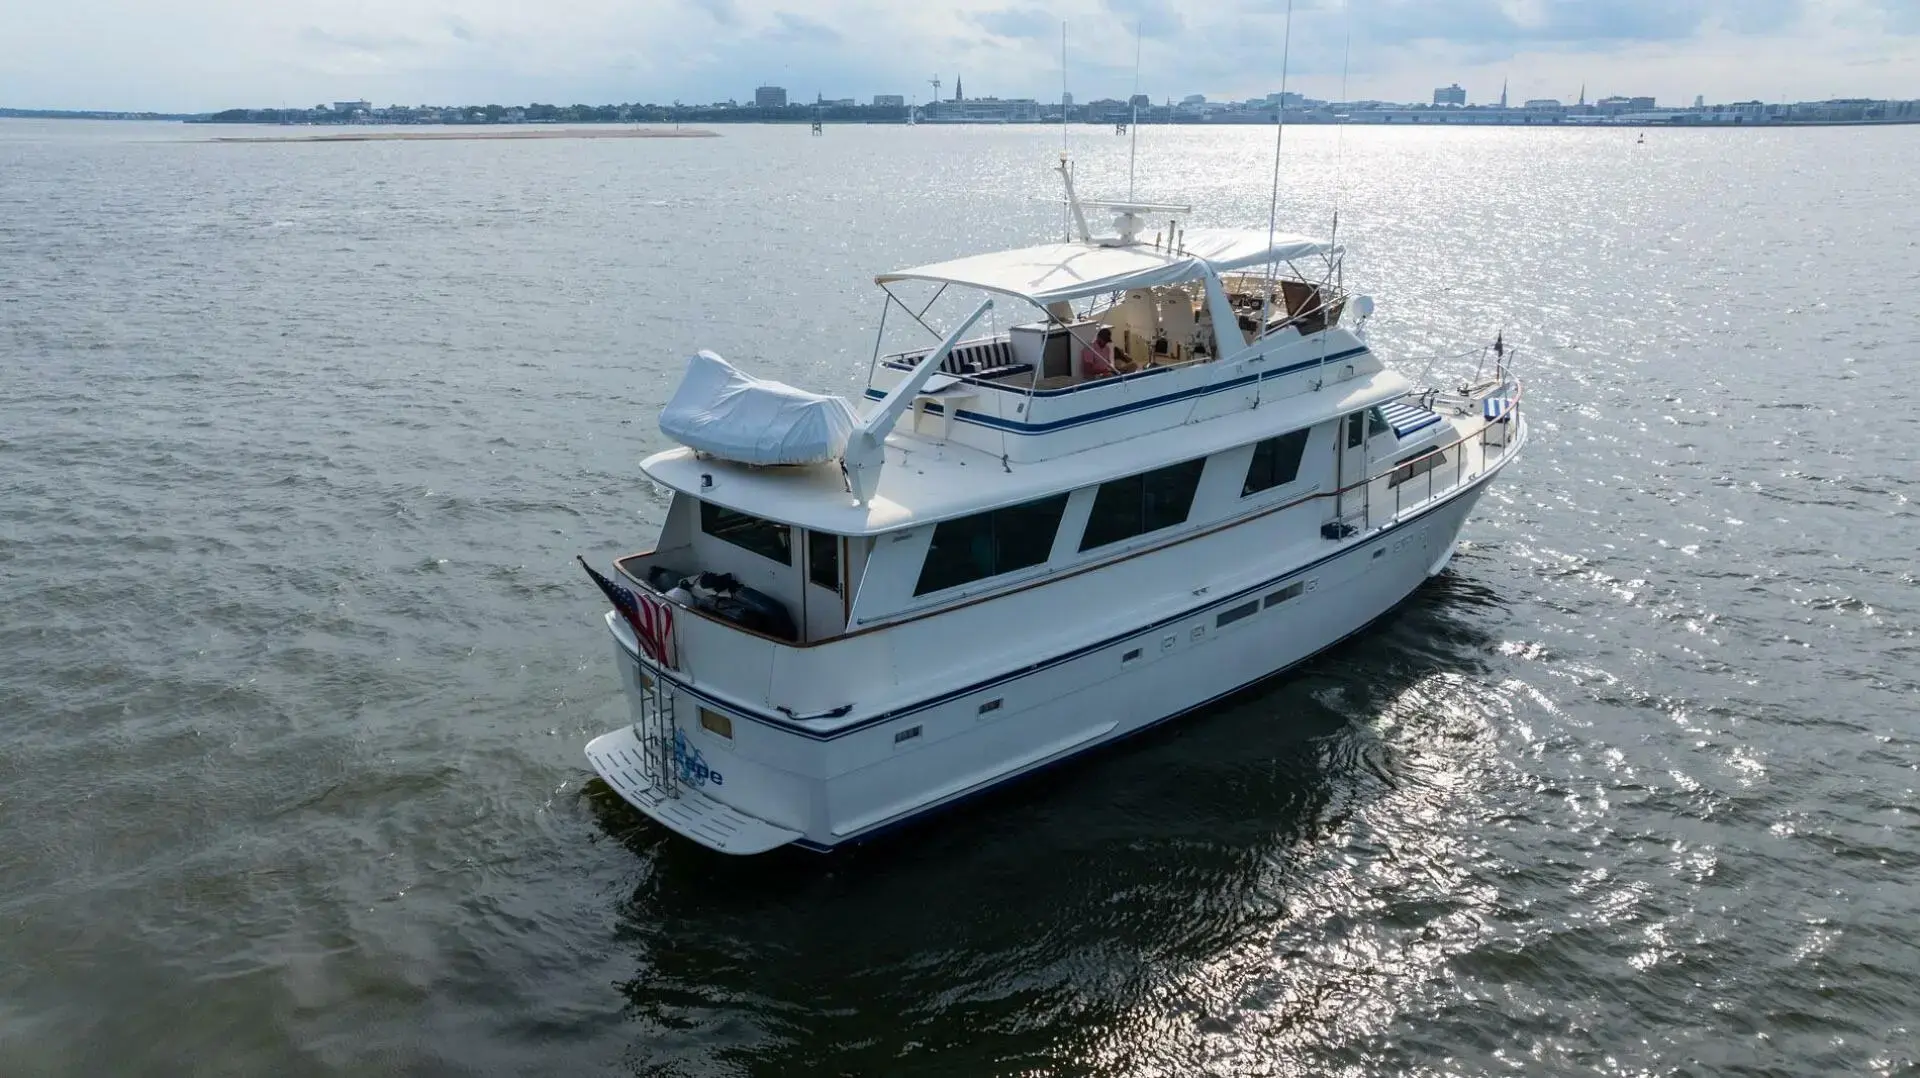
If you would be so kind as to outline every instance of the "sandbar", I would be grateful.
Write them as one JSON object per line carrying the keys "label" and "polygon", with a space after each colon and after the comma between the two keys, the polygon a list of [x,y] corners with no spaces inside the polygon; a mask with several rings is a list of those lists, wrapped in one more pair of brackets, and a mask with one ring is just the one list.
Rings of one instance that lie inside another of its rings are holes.
{"label": "sandbar", "polygon": [[627,127],[518,129],[503,130],[479,129],[362,131],[309,135],[243,136],[219,136],[206,141],[229,143],[263,143],[487,140],[544,139],[657,138],[696,138],[717,137],[717,132],[693,128]]}

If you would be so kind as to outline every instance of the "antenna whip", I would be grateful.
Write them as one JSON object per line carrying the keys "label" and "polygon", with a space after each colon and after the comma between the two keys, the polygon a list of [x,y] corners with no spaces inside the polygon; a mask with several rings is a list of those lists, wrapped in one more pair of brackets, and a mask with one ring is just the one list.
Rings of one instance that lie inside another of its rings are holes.
{"label": "antenna whip", "polygon": [[1133,90],[1130,96],[1131,120],[1129,127],[1130,146],[1129,155],[1129,178],[1128,197],[1130,201],[1134,196],[1135,155],[1137,151],[1139,82],[1141,51],[1142,23],[1136,19],[1136,64],[1133,83]]}
{"label": "antenna whip", "polygon": [[[1286,91],[1293,7],[1293,0],[1288,0],[1286,11],[1286,28],[1283,43],[1282,73],[1270,207],[1268,242],[1270,255],[1277,233],[1277,204],[1281,154],[1284,132],[1284,118],[1287,96]],[[1267,332],[1277,263],[1276,259],[1270,261],[1262,309],[1261,336]]]}

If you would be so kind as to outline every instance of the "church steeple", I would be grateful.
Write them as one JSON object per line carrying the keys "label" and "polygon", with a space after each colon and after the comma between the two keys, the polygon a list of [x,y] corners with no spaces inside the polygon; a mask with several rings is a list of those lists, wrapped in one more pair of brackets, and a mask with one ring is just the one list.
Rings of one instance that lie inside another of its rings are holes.
{"label": "church steeple", "polygon": [[963,99],[961,76],[956,75],[954,86],[955,91],[953,100],[960,103]]}
{"label": "church steeple", "polygon": [[1503,78],[1503,82],[1499,105],[1502,110],[1508,108],[1508,87],[1507,80]]}

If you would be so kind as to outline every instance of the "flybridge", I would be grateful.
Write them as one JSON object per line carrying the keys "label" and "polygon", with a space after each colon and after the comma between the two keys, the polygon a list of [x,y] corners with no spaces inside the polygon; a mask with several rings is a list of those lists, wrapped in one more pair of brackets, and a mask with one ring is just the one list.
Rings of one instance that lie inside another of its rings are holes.
{"label": "flybridge", "polygon": [[[1395,375],[1371,385],[1381,368],[1360,335],[1370,303],[1357,304],[1360,324],[1340,325],[1348,301],[1339,284],[1340,249],[1318,239],[1257,229],[1182,229],[1171,215],[1149,244],[1140,238],[1151,214],[1188,213],[1185,206],[1134,200],[1080,201],[1066,159],[1059,168],[1080,238],[891,271],[874,278],[888,297],[879,332],[896,306],[920,326],[936,333],[922,316],[933,301],[908,303],[894,288],[914,282],[986,295],[935,347],[880,355],[878,340],[865,394],[869,409],[857,423],[821,423],[854,413],[847,403],[740,376],[711,354],[698,357],[663,421],[663,430],[699,455],[706,483],[723,479],[732,465],[835,465],[846,499],[823,513],[877,513],[876,501],[908,506],[909,517],[925,513],[925,491],[906,492],[906,475],[881,480],[901,451],[981,452],[1003,467],[1052,459],[1239,412],[1336,381],[1351,381],[1371,398],[1405,391]],[[647,470],[668,485],[692,493],[682,466],[654,459]],[[1083,218],[1088,208],[1112,211],[1115,236],[1087,236]],[[983,336],[967,336],[989,312],[1016,311],[1011,325]],[[717,389],[691,386],[696,374],[713,383],[715,370],[729,375]],[[777,481],[821,495],[814,485],[789,475]],[[885,528],[879,519],[867,519],[847,531]]]}

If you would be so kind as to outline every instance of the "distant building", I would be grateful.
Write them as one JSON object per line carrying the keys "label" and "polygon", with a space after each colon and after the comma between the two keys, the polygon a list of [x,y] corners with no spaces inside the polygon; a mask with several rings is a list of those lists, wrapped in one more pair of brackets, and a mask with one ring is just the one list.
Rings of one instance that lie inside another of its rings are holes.
{"label": "distant building", "polygon": [[1073,107],[1074,103],[1073,95],[1069,92],[1063,92],[1062,99],[1063,108],[1069,109]]}
{"label": "distant building", "polygon": [[371,102],[364,100],[355,101],[337,101],[332,103],[332,111],[347,113],[358,111],[367,112],[371,111]]}
{"label": "distant building", "polygon": [[872,102],[873,107],[892,108],[904,107],[905,103],[904,95],[883,95],[874,95]]}
{"label": "distant building", "polygon": [[1129,104],[1133,107],[1137,108],[1146,109],[1151,107],[1151,101],[1149,96],[1145,94],[1133,94],[1129,100]]}
{"label": "distant building", "polygon": [[786,88],[771,86],[761,86],[755,90],[755,106],[762,108],[784,108],[789,103]]}
{"label": "distant building", "polygon": [[1706,108],[1705,107],[1704,95],[1697,94],[1694,103],[1693,107],[1697,110]]}
{"label": "distant building", "polygon": [[1601,99],[1595,103],[1595,108],[1603,113],[1643,112],[1657,108],[1655,98],[1650,96],[1636,97],[1620,96],[1616,95]]}
{"label": "distant building", "polygon": [[1206,103],[1206,99],[1204,95],[1200,94],[1190,94],[1183,98],[1181,104],[1186,105],[1201,105]]}
{"label": "distant building", "polygon": [[928,118],[942,122],[1029,122],[1039,120],[1043,112],[1035,99],[1003,99],[985,97],[961,101],[943,103],[939,108],[937,114]]}
{"label": "distant building", "polygon": [[1297,108],[1304,107],[1305,100],[1302,94],[1296,92],[1289,91],[1278,93],[1270,93],[1263,102],[1266,107],[1289,108]]}
{"label": "distant building", "polygon": [[1466,91],[1456,83],[1447,87],[1434,89],[1433,98],[1433,105],[1438,106],[1464,107],[1467,102]]}
{"label": "distant building", "polygon": [[1558,99],[1540,98],[1542,99],[1529,99],[1524,104],[1524,108],[1532,110],[1556,110],[1564,107]]}

